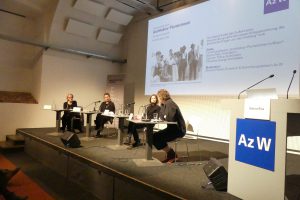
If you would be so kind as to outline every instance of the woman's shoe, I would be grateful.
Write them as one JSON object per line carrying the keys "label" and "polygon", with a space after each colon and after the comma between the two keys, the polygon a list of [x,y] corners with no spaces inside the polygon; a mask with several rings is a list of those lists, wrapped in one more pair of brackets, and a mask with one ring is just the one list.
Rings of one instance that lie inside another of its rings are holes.
{"label": "woman's shoe", "polygon": [[123,144],[127,145],[131,145],[131,135],[128,135],[126,138],[125,142]]}
{"label": "woman's shoe", "polygon": [[140,141],[137,141],[132,144],[132,148],[134,148],[138,147],[142,145]]}
{"label": "woman's shoe", "polygon": [[163,163],[171,163],[175,162],[176,159],[177,161],[178,156],[177,155],[173,149],[171,149],[167,152],[167,156],[165,160],[161,161]]}

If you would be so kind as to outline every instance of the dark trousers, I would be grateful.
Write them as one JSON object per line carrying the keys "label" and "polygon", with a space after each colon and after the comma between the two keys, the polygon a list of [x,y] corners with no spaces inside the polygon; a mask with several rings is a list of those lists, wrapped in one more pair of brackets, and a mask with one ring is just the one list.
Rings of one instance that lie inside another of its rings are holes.
{"label": "dark trousers", "polygon": [[2,193],[6,190],[7,184],[5,173],[1,170],[0,171],[0,194],[4,194]]}
{"label": "dark trousers", "polygon": [[130,132],[133,136],[135,142],[140,142],[139,136],[137,130],[138,129],[144,128],[147,126],[143,124],[137,124],[130,122],[129,121],[128,128],[128,134],[130,134]]}
{"label": "dark trousers", "polygon": [[153,145],[155,146],[157,150],[160,150],[164,148],[169,144],[166,143],[175,140],[176,138],[180,138],[184,136],[185,134],[181,132],[177,125],[170,125],[165,129],[161,130],[153,134]]}
{"label": "dark trousers", "polygon": [[84,119],[83,114],[74,113],[74,115],[71,120],[71,124],[73,124],[72,127],[73,125],[72,130],[73,128],[72,132],[73,131],[75,130],[73,129],[78,129],[80,133],[81,131],[82,133],[82,128],[84,124],[84,120],[83,122]]}
{"label": "dark trousers", "polygon": [[197,67],[197,63],[192,62],[190,65],[189,78],[191,80],[196,80],[196,76],[197,70],[196,71]]}
{"label": "dark trousers", "polygon": [[96,124],[96,130],[100,130],[100,131],[104,129],[104,124],[109,121],[110,121],[111,124],[113,122],[113,118],[111,117],[104,116],[100,114],[97,114],[95,122]]}
{"label": "dark trousers", "polygon": [[71,130],[71,121],[74,115],[73,113],[69,112],[64,112],[64,114],[62,118],[62,129],[65,130],[66,126],[68,130]]}
{"label": "dark trousers", "polygon": [[184,81],[185,79],[186,64],[180,64],[178,68],[179,80],[180,81]]}

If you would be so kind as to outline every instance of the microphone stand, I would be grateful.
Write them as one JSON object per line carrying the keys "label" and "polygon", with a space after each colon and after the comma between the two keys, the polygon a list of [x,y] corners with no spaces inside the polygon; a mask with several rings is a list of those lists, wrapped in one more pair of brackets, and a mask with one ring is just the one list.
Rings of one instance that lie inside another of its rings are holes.
{"label": "microphone stand", "polygon": [[97,102],[94,102],[94,106],[93,111],[96,111],[96,108]]}
{"label": "microphone stand", "polygon": [[[125,104],[127,105],[124,107],[124,114],[127,115],[131,112],[132,108],[131,106],[135,104],[133,103],[129,104]],[[127,113],[126,114],[126,112],[127,112]]]}
{"label": "microphone stand", "polygon": [[148,119],[147,113],[147,109],[149,105],[145,105],[144,108],[144,109],[146,120]]}
{"label": "microphone stand", "polygon": [[[143,111],[144,110],[145,115],[145,119],[148,119],[147,113],[147,109],[148,105],[141,105],[139,108],[138,113],[140,113],[140,108],[143,108],[142,113]],[[144,115],[143,113],[142,117],[142,119]]]}
{"label": "microphone stand", "polygon": [[294,69],[292,78],[288,87],[287,94],[287,98],[288,100],[288,95],[290,88],[291,85],[294,78],[294,76],[296,72],[296,69],[295,71]]}
{"label": "microphone stand", "polygon": [[240,92],[238,96],[238,99],[240,99],[240,95],[244,92],[253,87],[266,80],[267,79],[271,78],[275,75],[270,75],[270,76],[252,85],[246,89]]}
{"label": "microphone stand", "polygon": [[93,102],[84,107],[84,109],[85,109],[93,104],[94,104],[94,109],[92,110],[97,111],[95,110],[96,108],[96,104],[99,102],[97,101],[95,102]]}
{"label": "microphone stand", "polygon": [[94,103],[93,101],[92,103],[91,103],[84,107],[84,109],[85,109]]}

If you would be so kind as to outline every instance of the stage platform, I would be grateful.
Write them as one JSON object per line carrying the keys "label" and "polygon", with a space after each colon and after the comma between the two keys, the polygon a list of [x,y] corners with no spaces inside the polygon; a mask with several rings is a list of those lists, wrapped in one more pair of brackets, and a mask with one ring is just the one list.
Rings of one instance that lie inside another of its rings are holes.
{"label": "stage platform", "polygon": [[[25,152],[52,169],[65,176],[67,180],[71,180],[81,185],[100,199],[202,199],[219,200],[217,199],[233,200],[239,199],[225,192],[219,192],[210,187],[205,189],[201,187],[209,181],[203,170],[203,166],[207,163],[210,157],[216,157],[227,170],[228,154],[228,144],[203,140],[196,140],[180,141],[177,146],[180,159],[177,163],[169,164],[148,165],[142,166],[136,164],[135,160],[145,158],[145,145],[134,149],[119,148],[115,149],[109,147],[117,144],[117,135],[89,140],[81,140],[81,148],[66,148],[61,141],[57,134],[48,134],[54,132],[56,128],[31,128],[29,129],[18,129],[16,133],[25,136]],[[164,153],[153,148],[153,155],[154,159],[160,160],[164,159]],[[189,159],[186,158],[186,142],[189,149]],[[77,134],[79,138],[84,138],[85,134]]]}

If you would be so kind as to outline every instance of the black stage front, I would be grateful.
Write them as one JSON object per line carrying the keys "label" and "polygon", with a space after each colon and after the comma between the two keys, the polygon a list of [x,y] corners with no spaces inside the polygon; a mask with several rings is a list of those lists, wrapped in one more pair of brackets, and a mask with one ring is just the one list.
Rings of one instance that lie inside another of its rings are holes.
{"label": "black stage front", "polygon": [[[239,199],[225,192],[219,192],[210,187],[204,189],[200,187],[209,181],[203,170],[203,166],[207,163],[210,157],[216,157],[227,170],[228,154],[228,144],[204,140],[200,139],[196,140],[180,141],[177,146],[179,157],[183,157],[175,164],[164,164],[161,166],[137,166],[132,160],[145,158],[145,147],[143,146],[133,149],[113,150],[106,147],[109,145],[117,144],[117,139],[116,135],[103,138],[99,138],[88,141],[81,141],[81,148],[66,148],[61,141],[59,136],[46,135],[56,130],[53,128],[31,128],[29,129],[18,129],[16,133],[25,136],[25,151],[32,156],[64,175],[68,178],[86,186],[85,188],[93,193],[101,199],[126,199],[130,198],[141,199],[203,199],[207,200],[228,199]],[[164,153],[153,148],[153,157],[160,160],[164,158]],[[186,157],[186,144],[188,145],[189,151],[189,161]],[[84,137],[84,134],[78,134],[79,138]]]}

